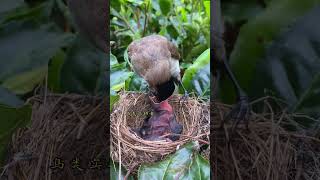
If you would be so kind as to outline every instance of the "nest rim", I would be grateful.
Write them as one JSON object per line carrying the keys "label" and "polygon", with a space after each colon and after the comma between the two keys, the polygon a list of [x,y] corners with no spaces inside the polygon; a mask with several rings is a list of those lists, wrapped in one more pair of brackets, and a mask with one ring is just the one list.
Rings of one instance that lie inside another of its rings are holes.
{"label": "nest rim", "polygon": [[[182,105],[180,109],[176,109],[179,107],[179,99],[182,95],[173,95],[169,100],[169,104],[172,105],[175,112],[176,120],[183,125],[183,131],[177,141],[165,141],[167,140],[151,141],[145,140],[134,133],[131,129],[139,126],[132,126],[131,118],[120,118],[115,115],[121,114],[127,117],[128,110],[122,107],[133,107],[139,103],[142,107],[148,107],[148,98],[146,93],[136,92],[126,92],[124,91],[119,93],[120,97],[119,101],[115,103],[111,112],[110,125],[111,145],[111,157],[114,161],[118,161],[125,167],[131,169],[135,166],[142,163],[151,163],[160,160],[173,153],[185,144],[191,141],[197,141],[204,144],[210,144],[209,141],[210,130],[209,125],[210,122],[209,103],[202,100],[196,97],[189,97],[186,104]],[[192,110],[188,113],[192,112],[196,115],[192,117],[187,117],[188,114],[183,114],[188,106]],[[134,162],[122,162],[127,161],[126,157],[131,157],[138,160]],[[202,129],[201,123],[207,125]],[[130,103],[124,105],[127,99]],[[204,110],[208,113],[203,114]],[[134,125],[140,124],[138,123]]]}

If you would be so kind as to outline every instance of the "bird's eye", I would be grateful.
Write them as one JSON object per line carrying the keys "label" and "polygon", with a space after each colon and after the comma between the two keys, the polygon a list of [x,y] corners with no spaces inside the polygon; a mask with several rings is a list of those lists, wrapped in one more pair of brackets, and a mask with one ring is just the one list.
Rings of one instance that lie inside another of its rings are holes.
{"label": "bird's eye", "polygon": [[141,133],[143,136],[146,134],[145,130],[142,130]]}

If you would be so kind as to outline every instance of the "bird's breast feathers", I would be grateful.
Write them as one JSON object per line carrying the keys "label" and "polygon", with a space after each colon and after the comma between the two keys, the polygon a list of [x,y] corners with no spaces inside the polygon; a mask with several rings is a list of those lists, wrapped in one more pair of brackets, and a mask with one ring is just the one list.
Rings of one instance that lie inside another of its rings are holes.
{"label": "bird's breast feathers", "polygon": [[172,58],[170,60],[170,72],[172,76],[180,80],[180,71],[179,60]]}

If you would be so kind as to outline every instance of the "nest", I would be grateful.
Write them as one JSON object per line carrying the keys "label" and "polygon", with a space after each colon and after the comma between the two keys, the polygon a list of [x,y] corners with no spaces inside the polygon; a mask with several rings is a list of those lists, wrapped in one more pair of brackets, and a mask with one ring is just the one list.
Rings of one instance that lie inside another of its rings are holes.
{"label": "nest", "polygon": [[45,96],[35,96],[28,101],[32,106],[32,119],[28,127],[20,129],[14,134],[10,149],[8,163],[5,167],[5,171],[4,175],[11,179],[27,180],[28,179],[38,180],[55,179],[81,179],[85,180],[92,179],[108,179],[108,175],[106,170],[108,167],[107,161],[109,157],[108,131],[107,126],[109,118],[106,112],[107,103],[104,99],[96,97],[90,97],[75,95],[67,95],[52,94]]}
{"label": "nest", "polygon": [[204,102],[199,99],[189,97],[189,99],[185,102],[178,102],[181,96],[175,95],[169,99],[169,103],[173,108],[177,120],[184,128],[179,140],[173,142],[163,141],[148,141],[144,140],[131,131],[132,128],[140,128],[147,113],[152,111],[148,97],[146,94],[138,93],[132,93],[124,92],[121,93],[119,102],[115,104],[111,116],[111,156],[113,160],[119,162],[130,171],[134,172],[141,163],[149,163],[158,161],[164,158],[165,156],[174,152],[184,144],[190,141],[199,141],[200,144],[209,144],[209,139],[210,129],[209,122],[210,118],[209,107],[209,103]]}
{"label": "nest", "polygon": [[[110,140],[108,135],[109,127],[109,117],[106,111],[107,104],[105,99],[98,97],[91,97],[75,95],[68,95],[50,94],[46,96],[35,96],[28,101],[32,106],[32,120],[28,127],[19,129],[13,136],[8,158],[8,162],[4,169],[4,175],[11,179],[32,179],[36,180],[43,179],[109,179],[106,169],[110,153],[113,160],[119,162],[133,174],[140,164],[154,162],[161,160],[189,141],[197,141],[201,144],[209,144],[210,124],[209,104],[198,99],[190,97],[186,103],[179,103],[180,96],[174,96],[168,101],[174,108],[177,121],[183,125],[183,132],[179,140],[174,142],[160,141],[146,141],[132,133],[129,129],[140,127],[147,113],[152,111],[146,94],[122,92],[118,103],[115,104],[111,117],[110,127],[111,135]],[[246,179],[263,180],[320,179],[320,151],[319,128],[308,129],[297,123],[297,119],[313,121],[317,122],[317,120],[300,114],[289,113],[279,101],[269,98],[264,98],[251,103],[253,109],[260,108],[259,113],[252,112],[249,121],[249,129],[241,123],[235,131],[231,132],[232,122],[225,122],[221,128],[223,118],[230,110],[232,106],[215,102],[212,109],[211,118],[211,145],[201,153],[209,160],[209,152],[213,179],[226,180],[242,180]],[[64,166],[61,170],[54,165],[60,166],[63,161]],[[74,162],[78,159],[79,166],[74,167]],[[111,147],[109,154],[109,140]],[[94,164],[96,168],[92,168]]]}
{"label": "nest", "polygon": [[292,180],[309,179],[316,180],[320,179],[320,141],[317,135],[319,130],[317,127],[314,131],[305,128],[297,123],[296,119],[303,118],[303,121],[316,121],[316,120],[301,114],[292,114],[287,112],[280,101],[267,97],[252,103],[253,109],[260,108],[260,113],[253,112],[249,120],[248,130],[245,124],[240,124],[236,131],[231,132],[232,126],[232,122],[227,122],[222,126],[222,120],[226,113],[230,112],[231,106],[219,103],[215,103],[213,127],[211,150],[212,173],[213,179],[226,180],[245,180],[249,179],[258,180]]}

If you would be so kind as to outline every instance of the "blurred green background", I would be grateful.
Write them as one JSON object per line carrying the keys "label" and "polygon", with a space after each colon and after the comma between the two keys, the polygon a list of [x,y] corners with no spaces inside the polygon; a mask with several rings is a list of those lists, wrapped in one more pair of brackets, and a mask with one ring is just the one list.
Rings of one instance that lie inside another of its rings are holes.
{"label": "blurred green background", "polygon": [[0,159],[2,160],[7,145],[11,138],[12,133],[19,127],[28,125],[31,115],[31,107],[25,104],[26,100],[37,92],[43,91],[46,84],[49,92],[60,93],[74,93],[94,95],[98,95],[107,92],[108,86],[107,74],[109,71],[107,64],[108,56],[104,53],[99,51],[75,32],[75,25],[71,17],[65,1],[61,0],[2,0],[0,8]]}
{"label": "blurred green background", "polygon": [[[286,103],[280,111],[286,110],[290,113],[308,115],[312,117],[312,121],[305,118],[295,118],[301,125],[310,129],[308,133],[318,133],[320,114],[320,35],[320,25],[319,21],[320,4],[320,0],[307,0],[303,1],[297,0],[248,0],[244,1],[232,0],[221,1],[223,15],[225,23],[225,35],[227,54],[232,68],[240,84],[248,94],[251,101],[266,96],[272,96],[282,100]],[[235,102],[235,93],[230,80],[224,75],[219,83],[219,100],[229,104]]]}

